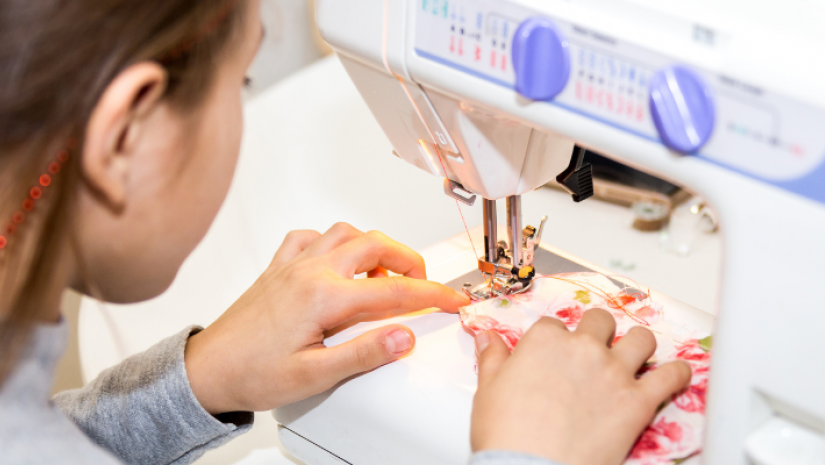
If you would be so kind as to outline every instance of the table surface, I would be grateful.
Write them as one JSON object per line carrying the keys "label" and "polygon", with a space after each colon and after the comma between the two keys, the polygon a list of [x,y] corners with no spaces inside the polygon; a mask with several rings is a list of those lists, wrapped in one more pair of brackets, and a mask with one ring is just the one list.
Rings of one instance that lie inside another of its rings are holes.
{"label": "table surface", "polygon": [[[79,326],[81,359],[85,381],[94,378],[99,372],[191,324],[208,325],[236,300],[266,267],[288,231],[296,229],[324,230],[341,220],[363,230],[379,230],[419,251],[465,230],[455,202],[443,194],[440,180],[392,156],[392,147],[334,56],[304,69],[246,104],[246,126],[242,151],[231,192],[206,237],[183,266],[171,288],[157,299],[134,305],[114,305],[83,299]],[[705,311],[715,314],[721,267],[721,235],[697,235],[692,255],[682,258],[660,250],[657,233],[641,233],[631,228],[632,214],[625,208],[593,200],[575,204],[567,194],[550,189],[543,189],[523,196],[524,223],[536,224],[543,214],[549,217],[543,240],[555,247]],[[204,457],[199,464],[233,463],[256,449],[278,446],[274,422],[268,413],[262,413],[251,433]],[[461,207],[470,228],[481,224],[481,207]]]}

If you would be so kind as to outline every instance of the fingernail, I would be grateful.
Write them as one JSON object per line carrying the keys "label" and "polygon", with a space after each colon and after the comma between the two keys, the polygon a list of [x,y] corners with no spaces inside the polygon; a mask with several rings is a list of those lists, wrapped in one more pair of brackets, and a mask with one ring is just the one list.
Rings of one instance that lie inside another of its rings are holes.
{"label": "fingernail", "polygon": [[461,291],[455,291],[462,301],[469,303],[470,300],[466,293]]}
{"label": "fingernail", "polygon": [[488,346],[490,342],[489,334],[486,332],[482,332],[477,335],[475,341],[476,345],[476,349],[477,355],[481,355]]}
{"label": "fingernail", "polygon": [[398,355],[408,351],[412,345],[412,338],[409,333],[403,330],[395,330],[388,334],[385,339],[385,344],[388,351],[394,355]]}

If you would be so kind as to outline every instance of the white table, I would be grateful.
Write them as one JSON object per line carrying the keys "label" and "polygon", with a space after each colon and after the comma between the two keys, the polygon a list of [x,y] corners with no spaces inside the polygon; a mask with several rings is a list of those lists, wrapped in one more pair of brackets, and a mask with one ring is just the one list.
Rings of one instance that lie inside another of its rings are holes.
{"label": "white table", "polygon": [[[152,301],[126,306],[103,304],[87,299],[82,303],[79,327],[82,367],[87,382],[106,368],[191,324],[208,325],[236,300],[267,266],[272,256],[289,230],[310,228],[323,231],[339,220],[348,222],[363,230],[378,229],[395,239],[419,250],[465,230],[454,202],[443,194],[441,181],[391,156],[392,148],[336,59],[328,58],[301,71],[247,103],[245,139],[233,186],[208,235],[185,263],[170,290]],[[693,255],[684,259],[658,250],[657,235],[632,230],[629,210],[594,200],[576,204],[561,192],[545,189],[524,196],[525,223],[536,223],[543,213],[550,216],[543,240],[599,266],[629,276],[641,284],[714,314],[720,269],[720,240],[717,234],[698,237]],[[258,414],[253,432],[202,458],[201,464],[233,463],[255,448],[277,447],[275,424],[268,413]],[[481,207],[462,208],[470,228],[481,223]],[[282,464],[294,463],[284,458]]]}

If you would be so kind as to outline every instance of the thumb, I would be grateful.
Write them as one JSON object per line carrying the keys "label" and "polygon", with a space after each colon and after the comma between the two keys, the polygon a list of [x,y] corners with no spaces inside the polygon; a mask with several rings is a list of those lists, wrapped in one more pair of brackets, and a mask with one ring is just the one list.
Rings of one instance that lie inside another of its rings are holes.
{"label": "thumb", "polygon": [[500,369],[510,356],[510,350],[499,335],[493,331],[486,331],[476,335],[476,350],[478,358],[478,365],[479,389],[495,378]]}
{"label": "thumb", "polygon": [[409,328],[401,325],[390,325],[367,332],[348,342],[318,351],[317,355],[324,358],[322,364],[325,373],[334,378],[333,383],[337,382],[357,374],[369,371],[396,360],[410,353],[415,344],[415,336]]}

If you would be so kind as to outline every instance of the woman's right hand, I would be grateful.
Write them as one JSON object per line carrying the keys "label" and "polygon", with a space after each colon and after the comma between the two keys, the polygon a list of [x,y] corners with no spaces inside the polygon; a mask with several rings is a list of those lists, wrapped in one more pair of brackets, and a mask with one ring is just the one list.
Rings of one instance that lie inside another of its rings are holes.
{"label": "woman's right hand", "polygon": [[[424,260],[419,254],[375,231],[365,233],[340,222],[323,235],[314,231],[296,231],[289,234],[264,273],[216,322],[189,339],[185,354],[186,367],[193,393],[203,407],[212,414],[236,411],[264,411],[300,400],[325,391],[346,378],[369,371],[408,355],[414,347],[415,339],[410,329],[397,323],[369,331],[349,341],[333,347],[325,347],[325,333],[363,314],[386,315],[398,310],[411,311],[435,307],[452,312],[470,303],[467,296],[441,284],[427,281]],[[370,279],[352,279],[365,271]],[[388,277],[388,271],[400,274]]]}
{"label": "woman's right hand", "polygon": [[683,362],[667,363],[637,380],[635,374],[655,351],[656,342],[651,332],[641,327],[634,328],[611,348],[615,330],[615,321],[607,311],[596,309],[586,312],[575,332],[570,332],[560,320],[542,318],[523,337],[512,354],[498,335],[490,330],[476,336],[476,348],[479,355],[479,384],[474,403],[471,438],[473,450],[509,450],[551,459],[567,465],[617,465],[623,462],[640,434],[653,418],[659,405],[673,394],[687,387],[691,376],[690,366]]}

